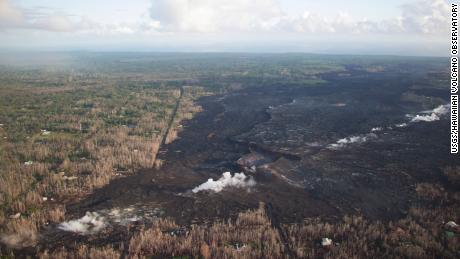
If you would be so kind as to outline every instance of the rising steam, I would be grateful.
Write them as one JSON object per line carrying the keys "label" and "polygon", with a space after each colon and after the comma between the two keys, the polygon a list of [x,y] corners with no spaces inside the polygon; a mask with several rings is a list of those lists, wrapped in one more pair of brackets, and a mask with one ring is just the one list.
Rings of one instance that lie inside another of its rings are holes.
{"label": "rising steam", "polygon": [[201,191],[206,191],[221,192],[224,188],[229,187],[244,188],[248,188],[252,187],[256,184],[252,177],[247,176],[243,173],[236,173],[233,177],[230,172],[225,172],[220,179],[215,181],[211,178],[206,182],[196,187],[192,191],[193,193],[197,193]]}

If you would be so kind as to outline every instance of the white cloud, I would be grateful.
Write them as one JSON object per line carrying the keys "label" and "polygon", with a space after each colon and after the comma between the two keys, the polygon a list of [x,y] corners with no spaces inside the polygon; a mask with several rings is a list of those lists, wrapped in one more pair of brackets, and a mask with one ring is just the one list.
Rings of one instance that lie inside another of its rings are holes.
{"label": "white cloud", "polygon": [[87,18],[70,15],[64,13],[42,8],[41,9],[31,10],[19,7],[12,4],[10,0],[0,0],[0,29],[29,29],[50,31],[59,32],[66,32],[87,30],[94,27],[95,23],[91,21]]}
{"label": "white cloud", "polygon": [[[86,9],[69,9],[66,4],[56,3],[44,8],[38,8],[26,2],[9,0],[0,0],[0,46],[12,48],[34,46],[50,46],[95,47],[108,45],[126,47],[138,46],[147,49],[178,49],[216,51],[244,50],[249,51],[303,51],[325,53],[395,54],[400,55],[444,55],[447,44],[440,35],[447,36],[449,28],[449,5],[443,0],[420,0],[401,6],[400,12],[385,20],[378,19],[374,17],[362,18],[366,15],[363,10],[360,18],[355,9],[352,15],[342,10],[327,12],[314,12],[310,10],[283,10],[282,0],[148,0],[138,5],[125,16],[117,16],[112,8],[103,16],[104,6],[98,10],[91,10],[89,5],[86,13],[75,13]],[[333,42],[329,40],[332,35],[336,38]],[[120,3],[121,7],[132,3]]]}
{"label": "white cloud", "polygon": [[27,9],[13,4],[11,0],[0,0],[0,29],[31,29],[61,32],[78,31],[92,32],[98,34],[126,34],[150,32],[154,31],[171,32],[204,32],[209,33],[250,32],[293,32],[306,35],[330,33],[341,34],[393,34],[410,33],[426,35],[435,35],[448,32],[449,16],[449,6],[445,0],[419,0],[400,6],[401,13],[393,18],[385,20],[358,19],[345,12],[339,11],[334,14],[313,13],[308,10],[304,11],[302,15],[289,14],[283,10],[278,0],[235,0],[231,1],[219,0],[151,0],[151,6],[149,10],[150,18],[146,20],[142,17],[138,17],[136,22],[130,21],[128,25],[123,21],[106,24],[97,21],[99,17],[86,18],[74,15],[70,15],[50,9]]}
{"label": "white cloud", "polygon": [[288,17],[283,26],[291,26],[294,30],[300,32],[319,33],[350,33],[359,34],[374,33],[397,34],[401,33],[428,34],[438,34],[448,32],[449,16],[449,5],[444,0],[419,0],[400,6],[401,14],[390,19],[382,20],[357,19],[346,13],[338,13],[333,18],[329,18],[321,14],[312,14],[306,11],[302,17]]}
{"label": "white cloud", "polygon": [[236,173],[233,177],[230,172],[225,172],[219,180],[215,181],[211,178],[206,182],[196,187],[191,192],[196,193],[203,191],[207,191],[220,192],[225,188],[229,187],[244,188],[249,188],[255,185],[255,181],[249,176],[247,176],[243,173]]}
{"label": "white cloud", "polygon": [[4,27],[15,26],[21,24],[24,18],[22,12],[16,7],[11,4],[9,0],[0,0],[0,28]]}
{"label": "white cloud", "polygon": [[420,1],[414,2],[402,6],[402,24],[406,31],[424,33],[431,34],[435,34],[440,32],[444,32],[448,31],[448,27],[450,16],[450,9],[447,1],[443,0],[424,0]]}
{"label": "white cloud", "polygon": [[241,31],[266,30],[272,23],[282,15],[282,11],[276,1],[272,0],[235,0],[231,1],[217,0],[153,0],[150,10],[151,18],[156,21],[160,21],[161,29],[175,31],[200,32]]}
{"label": "white cloud", "polygon": [[44,15],[36,19],[30,20],[24,25],[25,28],[34,29],[45,30],[59,32],[66,32],[79,31],[91,28],[92,26],[91,22],[83,18],[76,21],[70,18],[68,15],[56,13]]}
{"label": "white cloud", "polygon": [[447,32],[448,28],[449,8],[448,4],[442,0],[421,0],[409,3],[401,6],[401,15],[388,20],[381,20],[357,19],[345,12],[339,12],[332,16],[325,14],[312,13],[307,10],[300,16],[290,15],[283,11],[278,2],[274,0],[237,0],[233,1],[215,0],[152,0],[152,6],[150,10],[151,18],[159,23],[161,29],[166,31],[199,32],[230,32],[234,31],[245,32],[263,32],[268,31],[275,32],[320,33],[364,34],[373,33],[403,33],[436,34]]}

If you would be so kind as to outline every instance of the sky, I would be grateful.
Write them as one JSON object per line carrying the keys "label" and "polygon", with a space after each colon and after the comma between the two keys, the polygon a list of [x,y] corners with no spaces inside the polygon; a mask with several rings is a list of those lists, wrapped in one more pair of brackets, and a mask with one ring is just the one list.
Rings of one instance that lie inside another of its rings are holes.
{"label": "sky", "polygon": [[0,50],[11,51],[40,50],[44,51],[65,50],[126,51],[240,52],[301,52],[335,54],[379,54],[433,56],[447,56],[449,52],[450,0],[330,0],[326,1],[310,0],[132,0],[85,0],[73,1],[51,0],[0,0]]}

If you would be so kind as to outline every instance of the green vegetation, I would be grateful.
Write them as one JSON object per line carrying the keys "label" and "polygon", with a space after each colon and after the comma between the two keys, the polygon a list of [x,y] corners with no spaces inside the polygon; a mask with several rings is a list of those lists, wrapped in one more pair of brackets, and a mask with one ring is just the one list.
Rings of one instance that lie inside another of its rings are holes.
{"label": "green vegetation", "polygon": [[[193,100],[204,94],[203,88],[193,86],[183,94],[184,103],[180,99],[180,88],[167,82],[149,83],[132,81],[128,84],[120,78],[114,78],[86,75],[72,76],[72,80],[62,80],[61,76],[69,72],[51,73],[45,70],[19,70],[3,72],[4,79],[0,85],[0,187],[0,201],[2,209],[0,213],[1,232],[6,234],[12,246],[34,243],[39,227],[49,222],[58,222],[64,219],[65,211],[63,201],[78,199],[91,191],[108,183],[111,179],[133,173],[138,169],[153,167],[160,144],[165,138],[171,139],[177,130],[168,131],[170,119],[179,124],[181,119],[189,119],[200,109],[194,108]],[[172,114],[177,104],[188,109],[179,108],[177,114]]]}
{"label": "green vegetation", "polygon": [[[80,53],[70,54],[69,63],[61,67],[43,66],[0,67],[0,223],[1,241],[9,247],[0,252],[6,256],[23,248],[35,245],[41,228],[50,223],[65,221],[65,204],[78,200],[117,177],[123,177],[145,168],[160,167],[162,162],[155,157],[161,145],[171,143],[179,136],[182,121],[190,119],[201,110],[196,101],[202,96],[267,84],[281,84],[294,87],[320,87],[324,82],[319,73],[344,72],[346,62],[354,60],[372,72],[386,71],[387,67],[379,67],[380,58],[374,63],[358,57],[344,57],[338,58],[298,54],[191,54]],[[421,197],[432,200],[412,209],[407,218],[391,223],[373,222],[356,216],[345,217],[342,221],[327,223],[320,219],[306,219],[305,223],[274,227],[262,204],[258,210],[240,213],[236,219],[225,222],[214,222],[209,225],[179,226],[170,219],[159,219],[150,227],[130,235],[129,247],[101,247],[79,244],[73,249],[62,248],[56,251],[35,251],[42,258],[142,258],[151,256],[181,258],[286,258],[291,256],[312,258],[379,257],[456,257],[459,249],[459,232],[446,235],[443,222],[459,214],[458,200],[459,194],[436,186],[421,185],[416,188]],[[329,248],[320,247],[318,239],[331,237],[335,243]],[[446,170],[447,178],[459,180],[457,167]],[[182,227],[188,230],[185,235],[171,236],[169,230]]]}

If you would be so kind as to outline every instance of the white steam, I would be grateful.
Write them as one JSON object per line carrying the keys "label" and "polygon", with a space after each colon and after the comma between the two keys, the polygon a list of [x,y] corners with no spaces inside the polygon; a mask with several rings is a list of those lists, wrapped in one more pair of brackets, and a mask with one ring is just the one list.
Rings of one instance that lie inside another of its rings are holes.
{"label": "white steam", "polygon": [[342,148],[350,144],[358,143],[362,143],[366,142],[371,139],[377,138],[377,135],[373,133],[369,133],[364,135],[353,136],[345,138],[339,140],[335,143],[334,144],[330,144],[329,147],[331,149],[337,149]]}
{"label": "white steam", "polygon": [[434,114],[426,115],[417,115],[410,121],[413,122],[429,122],[436,121],[440,119],[437,115],[433,113]]}
{"label": "white steam", "polygon": [[[420,112],[420,114],[414,116],[409,114],[405,115],[410,119],[410,121],[401,123],[386,127],[387,130],[393,130],[393,127],[399,128],[403,128],[408,127],[410,123],[425,122],[430,122],[440,120],[442,116],[449,113],[450,105],[446,103],[445,105],[441,105],[431,110]],[[375,127],[371,129],[370,133],[356,136],[352,136],[338,140],[336,143],[331,144],[327,146],[329,149],[336,150],[343,148],[350,144],[358,143],[363,143],[371,139],[374,139],[378,137],[375,133],[383,131],[384,129],[383,127]]]}
{"label": "white steam", "polygon": [[85,216],[81,218],[76,220],[72,220],[65,222],[61,223],[58,228],[65,231],[73,232],[78,233],[83,235],[96,233],[106,227],[105,218],[101,216],[96,212],[86,212]]}
{"label": "white steam", "polygon": [[85,216],[79,219],[67,221],[62,223],[58,225],[58,228],[65,231],[77,233],[82,235],[86,235],[95,234],[104,229],[110,226],[117,225],[126,226],[131,224],[134,222],[140,221],[146,218],[154,218],[156,215],[155,211],[148,208],[138,208],[133,206],[126,208],[114,208],[110,209],[100,210],[96,212],[86,212]]}
{"label": "white steam", "polygon": [[427,115],[416,115],[416,116],[412,118],[411,122],[430,122],[440,120],[440,117],[448,113],[450,105],[446,104],[447,105],[441,105],[434,109],[430,111],[425,111],[421,113],[425,114]]}
{"label": "white steam", "polygon": [[236,173],[233,177],[230,172],[225,172],[219,180],[215,181],[211,178],[206,182],[196,187],[192,191],[193,193],[197,193],[201,191],[206,191],[221,192],[224,188],[228,187],[245,188],[250,188],[256,184],[252,177],[247,176],[243,173]]}
{"label": "white steam", "polygon": [[437,114],[442,115],[447,114],[450,110],[450,104],[444,104],[446,105],[441,105],[434,109],[433,112]]}
{"label": "white steam", "polygon": [[408,126],[410,124],[406,123],[399,123],[401,124],[396,124],[395,127],[399,128],[403,128]]}

